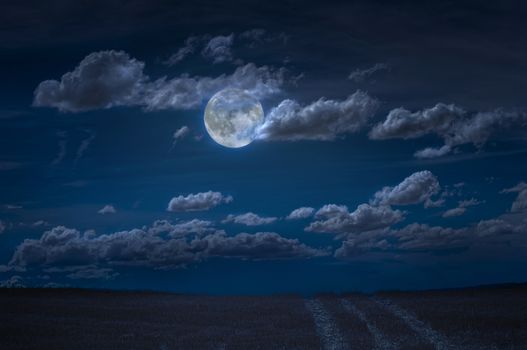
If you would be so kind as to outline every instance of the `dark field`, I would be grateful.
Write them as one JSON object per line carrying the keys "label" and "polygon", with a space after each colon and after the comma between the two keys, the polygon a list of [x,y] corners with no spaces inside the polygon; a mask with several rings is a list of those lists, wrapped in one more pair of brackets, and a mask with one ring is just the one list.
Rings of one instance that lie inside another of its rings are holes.
{"label": "dark field", "polygon": [[348,294],[344,295],[325,295],[307,299],[297,296],[231,297],[214,297],[142,292],[118,292],[63,289],[0,289],[0,349],[253,349],[507,349],[527,349],[527,285],[508,286],[441,291],[380,293],[373,295]]}

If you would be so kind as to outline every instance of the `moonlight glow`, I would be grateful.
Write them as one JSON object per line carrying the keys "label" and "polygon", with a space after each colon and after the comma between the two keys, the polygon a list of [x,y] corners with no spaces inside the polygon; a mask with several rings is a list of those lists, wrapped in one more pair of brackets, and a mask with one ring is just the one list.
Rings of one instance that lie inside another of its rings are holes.
{"label": "moonlight glow", "polygon": [[245,146],[249,144],[253,141],[256,128],[262,124],[264,120],[263,108],[257,99],[245,91],[238,89],[229,88],[220,91],[211,98],[206,106],[204,118],[206,129],[211,138],[218,143],[226,147],[237,148]]}

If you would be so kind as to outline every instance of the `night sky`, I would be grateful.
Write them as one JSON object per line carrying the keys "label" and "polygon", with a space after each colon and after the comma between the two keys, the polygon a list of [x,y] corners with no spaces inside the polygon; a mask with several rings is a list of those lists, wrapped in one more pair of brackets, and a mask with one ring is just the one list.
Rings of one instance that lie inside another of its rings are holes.
{"label": "night sky", "polygon": [[[527,24],[527,5],[514,1],[344,1],[340,2],[272,1],[221,2],[125,1],[61,1],[3,1],[0,21],[0,285],[164,290],[205,294],[254,294],[359,290],[442,288],[527,280]],[[228,149],[214,141],[206,131],[203,116],[209,98],[224,88],[242,89],[262,103],[265,118],[248,146]]]}

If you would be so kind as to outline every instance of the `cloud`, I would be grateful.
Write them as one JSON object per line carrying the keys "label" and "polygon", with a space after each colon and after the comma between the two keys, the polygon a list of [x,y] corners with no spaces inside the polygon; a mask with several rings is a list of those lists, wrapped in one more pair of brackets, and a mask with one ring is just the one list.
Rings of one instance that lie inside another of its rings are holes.
{"label": "cloud", "polygon": [[257,131],[256,139],[269,140],[283,140],[288,141],[311,140],[331,141],[362,129],[374,115],[378,106],[378,102],[363,92],[357,91],[344,100],[334,100],[322,98],[306,106],[301,106],[298,102],[291,100],[284,100],[276,107],[272,109],[266,117],[264,124]]}
{"label": "cloud", "polygon": [[290,37],[284,33],[270,33],[260,28],[250,29],[239,34],[238,37],[240,40],[248,42],[246,45],[251,48],[254,48],[259,45],[265,43],[274,43],[278,42],[285,45]]}
{"label": "cloud", "polygon": [[495,244],[497,238],[500,243],[511,242],[521,236],[527,228],[527,222],[523,218],[523,213],[519,213],[520,217],[503,215],[497,218],[485,220],[463,227],[455,228],[439,226],[432,226],[420,223],[412,223],[400,229],[379,230],[360,235],[354,235],[345,240],[340,248],[336,250],[335,257],[345,259],[374,250],[390,250],[395,252],[416,251],[431,251],[443,249],[462,248],[481,243]]}
{"label": "cloud", "polygon": [[387,206],[372,206],[368,204],[360,204],[354,212],[349,212],[347,206],[338,206],[333,204],[329,204],[322,207],[315,215],[319,220],[312,222],[305,230],[311,232],[315,232],[332,233],[344,235],[358,234],[368,231],[384,229],[404,219],[404,213],[398,210],[394,210]]}
{"label": "cloud", "polygon": [[526,113],[508,112],[500,109],[488,112],[469,113],[457,106],[450,104],[438,103],[436,106],[413,113],[403,108],[398,108],[391,110],[385,120],[374,126],[369,133],[369,137],[374,140],[397,139],[412,139],[421,137],[428,134],[435,134],[443,139],[444,145],[438,148],[429,147],[416,152],[415,156],[419,158],[430,158],[442,156],[449,153],[457,146],[465,144],[471,144],[480,149],[496,131],[514,126],[523,127],[527,122],[527,117]]}
{"label": "cloud", "polygon": [[402,181],[401,183],[394,187],[387,186],[375,193],[371,203],[377,205],[404,205],[424,203],[424,207],[433,206],[437,203],[432,200],[432,196],[436,195],[440,190],[441,188],[437,179],[430,171],[426,170],[413,173]]}
{"label": "cloud", "polygon": [[208,60],[211,60],[214,64],[234,61],[237,64],[241,63],[242,59],[235,59],[232,50],[236,41],[248,47],[253,48],[260,44],[280,41],[285,44],[287,40],[287,36],[284,33],[276,34],[267,33],[264,29],[256,28],[236,34],[232,33],[228,35],[213,36],[209,34],[198,36],[191,36],[186,39],[183,46],[181,47],[167,59],[163,63],[168,66],[173,66],[179,63],[188,57],[198,52],[201,52],[201,56]]}
{"label": "cloud", "polygon": [[[120,266],[147,266],[160,269],[178,268],[214,257],[223,258],[235,258],[251,260],[298,258],[306,258],[327,255],[326,251],[309,247],[296,239],[290,239],[273,232],[243,233],[229,236],[223,230],[205,234],[169,235],[158,226],[154,228],[135,229],[107,234],[97,235],[92,232],[82,234],[77,230],[60,226],[47,231],[38,239],[26,239],[17,247],[9,264],[10,268],[45,268],[47,272],[64,272],[91,265],[101,268]],[[165,224],[166,230],[171,230]]]}
{"label": "cloud", "polygon": [[[405,219],[405,213],[399,210],[392,209],[391,205],[406,205],[424,203],[425,207],[437,205],[438,201],[433,201],[432,197],[440,191],[440,186],[436,177],[429,171],[421,171],[412,174],[406,178],[399,184],[393,187],[387,186],[375,193],[369,204],[360,204],[354,212],[349,212],[348,207],[344,205],[328,204],[319,209],[315,215],[316,220],[306,227],[305,231],[334,233],[348,237],[348,248],[355,247],[360,243],[365,245],[363,241],[367,236],[363,233],[371,231],[380,232]],[[368,244],[374,246],[376,242],[370,242],[368,237]],[[359,239],[358,235],[362,235]]]}
{"label": "cloud", "polygon": [[447,154],[451,152],[451,147],[447,145],[443,145],[442,147],[438,148],[428,147],[424,149],[415,152],[414,155],[417,158],[425,159],[430,158],[435,158],[440,157]]}
{"label": "cloud", "polygon": [[0,233],[1,235],[4,231],[5,233],[6,227],[5,223],[1,220],[0,221]]}
{"label": "cloud", "polygon": [[174,132],[173,137],[173,142],[172,147],[174,147],[178,141],[184,138],[189,134],[190,130],[188,126],[183,126]]}
{"label": "cloud", "polygon": [[[385,239],[376,240],[375,237],[370,237],[370,235],[363,235],[348,239],[342,242],[341,246],[335,250],[334,256],[339,259],[344,259],[363,253],[367,251],[386,250],[390,247],[390,243]],[[374,232],[375,234],[378,232]]]}
{"label": "cloud", "polygon": [[109,268],[99,268],[92,266],[83,267],[71,273],[66,275],[67,278],[72,279],[99,279],[110,280],[115,278],[120,274]]}
{"label": "cloud", "polygon": [[34,92],[33,106],[41,106],[54,107],[63,112],[80,112],[98,109],[104,109],[120,106],[140,106],[148,110],[173,109],[191,109],[199,107],[205,99],[209,98],[216,92],[227,87],[232,87],[246,90],[257,98],[262,99],[279,92],[285,81],[285,70],[264,66],[258,67],[251,63],[239,67],[230,75],[223,74],[215,78],[183,75],[170,79],[163,77],[152,81],[144,72],[145,64],[122,51],[110,51],[93,52],[85,57],[74,70],[63,75],[60,81],[54,80],[48,80],[41,82]]}
{"label": "cloud", "polygon": [[445,211],[442,215],[442,217],[446,218],[460,216],[462,215],[466,212],[466,208],[462,207],[457,207]]}
{"label": "cloud", "polygon": [[173,238],[177,238],[186,236],[190,234],[203,235],[212,233],[217,232],[213,225],[213,222],[204,220],[196,219],[191,219],[193,220],[174,223],[167,220],[157,220],[149,227],[143,227],[143,231],[144,230],[153,235],[165,234]]}
{"label": "cloud", "polygon": [[253,42],[261,42],[266,34],[265,30],[260,28],[256,28],[254,29],[249,30],[242,32],[239,36],[240,38],[249,40]]}
{"label": "cloud", "polygon": [[254,213],[250,212],[238,215],[234,215],[230,214],[221,223],[229,223],[233,222],[238,224],[242,224],[248,226],[256,226],[270,224],[276,221],[278,219],[275,217],[261,217]]}
{"label": "cloud", "polygon": [[383,63],[378,63],[366,69],[356,69],[355,71],[351,72],[347,79],[349,79],[353,81],[358,83],[363,81],[367,78],[368,78],[375,73],[381,71],[390,69],[388,65]]}
{"label": "cloud", "polygon": [[115,214],[116,212],[116,210],[113,205],[105,205],[104,207],[99,210],[98,209],[98,213],[103,215],[108,214]]}
{"label": "cloud", "polygon": [[85,130],[85,131],[88,135],[88,137],[81,141],[81,143],[77,151],[76,156],[74,162],[77,163],[82,157],[88,148],[95,138],[96,137],[96,133],[94,131],[90,130]]}
{"label": "cloud", "polygon": [[211,59],[215,63],[221,63],[226,62],[234,60],[233,59],[231,48],[233,44],[234,36],[232,32],[229,36],[217,36],[210,39],[205,45],[202,51],[202,55],[207,58]]}
{"label": "cloud", "polygon": [[441,248],[446,246],[450,247],[463,244],[466,238],[467,230],[466,228],[457,229],[438,226],[431,226],[424,224],[413,223],[399,230],[393,230],[392,235],[398,238],[398,248],[403,250],[414,249],[412,250],[421,249]]}
{"label": "cloud", "polygon": [[8,279],[3,281],[0,281],[0,288],[24,288],[26,287],[21,276],[13,276]]}
{"label": "cloud", "polygon": [[200,211],[208,210],[219,205],[223,203],[228,203],[232,202],[233,198],[232,196],[226,196],[219,192],[207,191],[209,192],[205,192],[194,194],[189,194],[186,196],[181,195],[177,197],[172,198],[169,203],[167,209],[168,211],[177,212]]}
{"label": "cloud", "polygon": [[58,143],[59,149],[59,151],[55,158],[51,163],[53,165],[57,165],[61,163],[65,157],[66,155],[67,139],[67,133],[64,131],[58,131],[56,134],[59,139]]}
{"label": "cloud", "polygon": [[201,39],[195,36],[191,36],[185,40],[185,43],[183,47],[179,48],[177,52],[169,57],[164,63],[169,66],[172,66],[180,62],[190,55],[194,53],[198,46]]}
{"label": "cloud", "polygon": [[514,186],[514,187],[502,190],[501,193],[518,193],[517,197],[513,203],[511,207],[511,211],[514,212],[519,212],[524,210],[527,209],[527,183],[523,182],[521,182]]}
{"label": "cloud", "polygon": [[413,113],[403,108],[398,108],[391,110],[386,118],[383,122],[379,123],[372,128],[369,134],[370,138],[376,140],[391,139],[395,138],[410,139],[417,138],[431,132],[445,132],[449,130],[454,119],[458,118],[462,118],[465,113],[464,110],[452,104],[448,105],[439,102],[437,105],[429,109],[418,111]]}
{"label": "cloud", "polygon": [[326,251],[309,247],[298,240],[285,238],[274,232],[259,232],[254,234],[242,233],[229,237],[223,233],[212,235],[208,237],[209,248],[208,255],[216,257],[225,257],[258,260],[301,258],[317,257],[327,255]]}
{"label": "cloud", "polygon": [[314,208],[310,207],[301,207],[292,211],[286,218],[286,219],[290,220],[303,219],[308,218],[312,216],[315,210]]}
{"label": "cloud", "polygon": [[47,80],[39,84],[34,94],[34,105],[55,107],[62,111],[77,112],[94,109],[105,108],[122,105],[132,105],[137,103],[137,99],[141,99],[140,92],[141,88],[148,78],[143,74],[144,63],[133,58],[123,51],[111,51],[93,52],[85,57],[74,70],[63,75],[60,81],[52,80]]}

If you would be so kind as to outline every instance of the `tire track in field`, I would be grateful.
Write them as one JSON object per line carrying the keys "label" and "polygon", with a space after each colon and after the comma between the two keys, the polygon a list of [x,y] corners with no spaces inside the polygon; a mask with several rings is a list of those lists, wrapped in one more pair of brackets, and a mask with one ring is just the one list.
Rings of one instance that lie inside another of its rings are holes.
{"label": "tire track in field", "polygon": [[438,332],[422,321],[418,319],[415,315],[387,299],[376,297],[374,297],[373,300],[390,312],[401,319],[416,333],[423,339],[427,340],[430,343],[438,350],[453,350],[458,348],[451,344],[445,336]]}
{"label": "tire track in field", "polygon": [[350,348],[332,316],[319,300],[313,299],[305,299],[305,305],[312,315],[314,320],[317,333],[320,337],[323,349],[328,350],[348,350]]}
{"label": "tire track in field", "polygon": [[392,350],[397,348],[395,344],[391,343],[377,327],[374,323],[367,319],[366,315],[360,310],[350,301],[346,299],[342,299],[341,302],[345,310],[352,314],[356,316],[364,323],[365,323],[369,331],[374,338],[376,349],[383,350]]}

